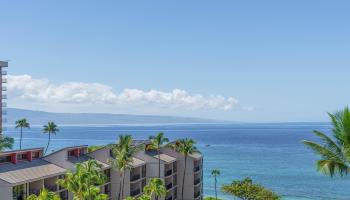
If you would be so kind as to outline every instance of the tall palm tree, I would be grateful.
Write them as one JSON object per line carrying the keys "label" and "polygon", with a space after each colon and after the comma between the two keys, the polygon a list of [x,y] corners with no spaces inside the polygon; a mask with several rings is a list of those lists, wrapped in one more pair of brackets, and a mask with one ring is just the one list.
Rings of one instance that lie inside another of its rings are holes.
{"label": "tall palm tree", "polygon": [[10,137],[5,136],[1,134],[0,135],[0,152],[4,151],[6,149],[12,149],[14,141],[14,139]]}
{"label": "tall palm tree", "polygon": [[184,199],[184,188],[186,173],[187,163],[187,159],[189,155],[199,151],[197,149],[195,146],[195,141],[191,139],[185,138],[187,139],[182,139],[175,142],[175,149],[184,156],[184,168],[182,184],[182,191],[181,196],[182,194],[182,199]]}
{"label": "tall palm tree", "polygon": [[55,192],[50,192],[46,189],[43,189],[38,196],[34,194],[30,195],[27,199],[28,200],[60,200],[59,194],[58,196]]}
{"label": "tall palm tree", "polygon": [[20,119],[15,122],[16,125],[15,128],[20,128],[20,151],[22,148],[22,132],[23,128],[30,128],[30,124],[27,122],[26,118],[22,118],[24,119]]}
{"label": "tall palm tree", "polygon": [[158,178],[154,178],[150,180],[148,184],[144,187],[144,191],[146,195],[151,196],[149,197],[155,196],[155,199],[157,200],[162,197],[166,195],[167,190],[166,190],[165,186],[164,181]]}
{"label": "tall palm tree", "polygon": [[53,122],[48,122],[48,124],[43,126],[43,133],[49,134],[48,135],[48,141],[47,146],[45,151],[45,155],[49,147],[51,138],[51,134],[55,134],[60,130],[56,127],[58,126]]}
{"label": "tall palm tree", "polygon": [[147,145],[147,150],[153,150],[157,151],[158,159],[158,178],[160,178],[160,168],[161,164],[160,157],[160,152],[161,148],[167,146],[169,141],[169,139],[165,137],[164,138],[164,133],[159,133],[155,136],[150,136],[149,138],[151,142],[151,143]]}
{"label": "tall palm tree", "polygon": [[220,171],[218,169],[214,169],[213,171],[212,169],[211,175],[215,177],[214,178],[215,184],[214,182],[215,186],[215,196],[216,200],[218,200],[217,195],[217,176],[221,175],[220,174]]}
{"label": "tall palm tree", "polygon": [[345,109],[341,111],[338,111],[332,114],[328,113],[333,127],[332,130],[332,137],[327,136],[326,134],[319,131],[314,131],[315,135],[321,139],[322,143],[318,143],[310,141],[304,140],[303,143],[322,158],[316,162],[317,170],[321,172],[326,175],[333,177],[335,174],[339,174],[341,176],[347,175],[350,169],[350,112],[348,107],[345,107]]}
{"label": "tall palm tree", "polygon": [[121,200],[123,197],[125,180],[125,170],[130,169],[130,165],[133,161],[133,156],[140,150],[141,146],[135,146],[133,143],[133,139],[131,135],[121,135],[120,134],[118,143],[110,145],[114,159],[110,160],[112,167],[120,172],[120,188],[118,196],[118,200]]}
{"label": "tall palm tree", "polygon": [[105,175],[101,171],[101,165],[95,160],[90,160],[83,163],[77,163],[75,172],[69,171],[66,174],[64,179],[59,179],[57,182],[59,185],[65,188],[70,192],[73,193],[74,200],[103,200],[108,199],[108,195],[104,194],[101,194],[100,186],[104,184],[106,179]]}

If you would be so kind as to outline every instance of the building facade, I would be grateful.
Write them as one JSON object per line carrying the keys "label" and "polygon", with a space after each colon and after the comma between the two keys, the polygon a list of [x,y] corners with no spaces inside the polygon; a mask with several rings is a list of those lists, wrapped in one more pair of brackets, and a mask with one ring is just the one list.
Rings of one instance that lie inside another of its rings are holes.
{"label": "building facade", "polygon": [[[0,200],[23,200],[31,194],[38,194],[42,188],[58,193],[62,200],[73,200],[73,195],[56,184],[57,180],[63,178],[67,170],[75,170],[75,165],[93,159],[101,164],[103,173],[107,176],[107,182],[101,186],[101,192],[108,195],[110,200],[117,200],[121,181],[119,171],[112,168],[109,161],[113,158],[109,147],[104,147],[87,154],[87,146],[76,146],[62,149],[43,157],[43,148],[20,150],[22,151],[11,151],[0,153]],[[123,199],[129,196],[137,197],[143,194],[143,188],[151,178],[158,178],[158,164],[160,159],[161,167],[161,179],[164,179],[167,195],[160,200],[199,200],[203,199],[203,158],[199,152],[188,156],[186,166],[186,170],[184,169],[185,159],[182,155],[169,148],[162,148],[159,158],[155,152],[142,149],[133,157],[133,161],[125,172],[125,181],[123,191]],[[184,194],[184,198],[181,199],[182,178],[185,174]],[[143,143],[147,145],[145,140]]]}
{"label": "building facade", "polygon": [[5,117],[7,113],[6,114],[7,98],[7,86],[6,88],[7,81],[6,77],[7,73],[6,69],[8,66],[8,62],[2,61],[0,61],[0,89],[1,102],[0,107],[0,131],[1,129],[0,135],[5,129],[4,124],[6,121],[6,117]]}

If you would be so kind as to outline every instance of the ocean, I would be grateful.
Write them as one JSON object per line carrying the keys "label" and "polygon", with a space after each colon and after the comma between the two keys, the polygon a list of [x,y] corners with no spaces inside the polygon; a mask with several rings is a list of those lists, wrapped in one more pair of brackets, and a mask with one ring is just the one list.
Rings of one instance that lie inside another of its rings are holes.
{"label": "ocean", "polygon": [[[214,181],[210,173],[212,169],[219,169],[222,175],[218,177],[219,185],[230,183],[234,180],[248,177],[252,178],[254,182],[259,183],[271,189],[280,195],[285,200],[344,200],[350,197],[350,177],[342,178],[338,177],[334,178],[327,177],[317,172],[315,168],[315,161],[318,157],[314,154],[301,143],[302,139],[318,140],[312,133],[314,129],[330,133],[330,127],[327,123],[284,123],[282,124],[215,124],[163,125],[114,125],[109,126],[93,125],[59,126],[60,131],[52,137],[51,146],[49,151],[67,146],[80,145],[100,145],[115,142],[119,134],[131,134],[136,139],[144,139],[159,132],[164,132],[169,139],[183,138],[187,137],[195,140],[199,149],[204,155],[204,195],[214,195]],[[23,148],[38,147],[45,147],[47,140],[47,135],[42,135],[40,126],[35,126],[28,130],[24,130]],[[9,127],[6,134],[16,139],[16,148],[18,147],[19,131]],[[220,193],[220,198],[231,200],[232,196]]]}

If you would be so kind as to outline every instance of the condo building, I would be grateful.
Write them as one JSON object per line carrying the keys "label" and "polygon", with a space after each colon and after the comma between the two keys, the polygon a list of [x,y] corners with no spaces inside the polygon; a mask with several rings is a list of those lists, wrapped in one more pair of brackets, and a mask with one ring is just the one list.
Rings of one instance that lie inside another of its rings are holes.
{"label": "condo building", "polygon": [[[110,200],[117,200],[121,183],[119,170],[113,169],[109,162],[113,158],[110,147],[104,147],[89,153],[87,151],[88,146],[77,146],[64,148],[47,155],[43,156],[43,148],[28,149],[15,151],[0,152],[0,200],[25,200],[30,194],[38,194],[42,188],[58,193],[62,200],[73,200],[73,195],[63,188],[56,184],[57,179],[63,179],[67,170],[75,170],[75,165],[93,159],[101,164],[103,173],[106,175],[107,179],[104,185],[101,185],[101,192],[108,195]],[[188,156],[186,163],[186,172],[184,168],[185,164],[185,160],[184,156],[170,148],[162,148],[159,158],[156,152],[147,150],[144,148],[134,155],[133,161],[125,172],[125,181],[123,191],[123,199],[129,196],[137,197],[143,194],[143,188],[151,178],[158,178],[159,160],[161,164],[160,173],[166,188],[168,194],[160,200],[203,200],[203,156],[199,153],[195,153]],[[182,178],[185,174],[184,193],[184,198],[181,199]],[[135,145],[141,145],[146,146],[150,141],[135,141]]]}
{"label": "condo building", "polygon": [[8,62],[2,61],[0,61],[0,89],[1,102],[0,107],[0,134],[2,134],[5,129],[4,124],[6,122],[6,118],[3,116],[6,116],[6,108],[7,104],[6,99],[7,101],[7,96],[6,91],[7,93],[7,86],[6,88],[7,81],[6,77],[7,73],[6,69],[8,66]]}

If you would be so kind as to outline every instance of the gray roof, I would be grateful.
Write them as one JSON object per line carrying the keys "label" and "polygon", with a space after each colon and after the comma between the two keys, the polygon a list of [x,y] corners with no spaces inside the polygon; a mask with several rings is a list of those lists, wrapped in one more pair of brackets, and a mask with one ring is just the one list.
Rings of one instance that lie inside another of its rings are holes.
{"label": "gray roof", "polygon": [[111,167],[107,164],[96,159],[86,155],[82,155],[78,157],[72,156],[68,157],[68,161],[74,164],[88,162],[86,161],[92,160],[96,160],[100,165],[101,163],[102,169],[103,169]]}
{"label": "gray roof", "polygon": [[27,182],[36,181],[36,180],[57,175],[63,174],[67,171],[65,169],[41,159],[36,159],[31,162],[25,161],[20,162],[16,164],[9,163],[1,165],[0,170],[0,179],[8,183],[13,185],[20,184]]}

